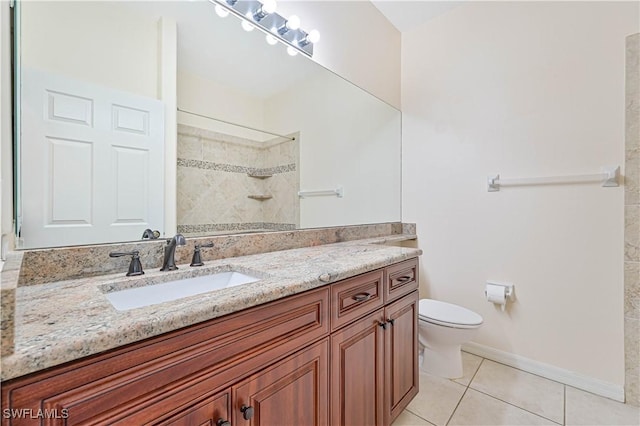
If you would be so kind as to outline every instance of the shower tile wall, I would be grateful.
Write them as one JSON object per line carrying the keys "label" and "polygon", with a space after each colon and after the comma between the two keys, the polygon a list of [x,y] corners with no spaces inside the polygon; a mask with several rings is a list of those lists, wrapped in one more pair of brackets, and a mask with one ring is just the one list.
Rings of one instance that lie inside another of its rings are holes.
{"label": "shower tile wall", "polygon": [[[297,228],[299,223],[299,200],[297,195],[299,184],[299,142],[280,138],[264,142],[237,137],[184,125],[178,125],[177,209],[178,231],[184,235],[249,230],[287,230]],[[271,199],[263,201],[249,198],[250,195],[272,195]],[[263,179],[249,177],[248,173],[273,176]]]}
{"label": "shower tile wall", "polygon": [[625,261],[624,270],[625,292],[625,392],[626,402],[636,406],[640,406],[640,33],[627,37],[626,43],[626,105],[625,166]]}

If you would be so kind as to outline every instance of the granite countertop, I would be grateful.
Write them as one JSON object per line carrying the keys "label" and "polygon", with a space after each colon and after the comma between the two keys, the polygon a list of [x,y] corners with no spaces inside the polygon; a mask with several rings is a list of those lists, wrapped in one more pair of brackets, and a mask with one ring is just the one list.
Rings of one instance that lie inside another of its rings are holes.
{"label": "granite countertop", "polygon": [[[196,269],[183,264],[178,271],[161,272],[157,269],[147,270],[143,277],[125,277],[124,273],[20,287],[16,291],[14,353],[1,358],[1,380],[7,380],[174,330],[314,288],[420,255],[421,249],[384,245],[405,240],[416,239],[415,235],[403,234],[236,257],[205,262],[205,266]],[[104,292],[114,285],[121,288],[142,281],[148,284],[231,270],[250,274],[262,279],[257,282],[197,295],[173,301],[125,311],[117,311],[106,298]]]}

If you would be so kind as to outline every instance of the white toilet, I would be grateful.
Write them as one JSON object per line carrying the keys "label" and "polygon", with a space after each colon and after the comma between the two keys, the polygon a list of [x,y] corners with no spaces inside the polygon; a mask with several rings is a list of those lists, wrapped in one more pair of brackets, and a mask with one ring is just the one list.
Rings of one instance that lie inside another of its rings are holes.
{"label": "white toilet", "polygon": [[418,338],[422,353],[420,357],[420,368],[429,374],[447,378],[458,378],[463,376],[461,352],[461,344],[471,340],[483,322],[483,318],[478,314],[470,310],[457,305],[430,299],[420,299],[419,304]]}

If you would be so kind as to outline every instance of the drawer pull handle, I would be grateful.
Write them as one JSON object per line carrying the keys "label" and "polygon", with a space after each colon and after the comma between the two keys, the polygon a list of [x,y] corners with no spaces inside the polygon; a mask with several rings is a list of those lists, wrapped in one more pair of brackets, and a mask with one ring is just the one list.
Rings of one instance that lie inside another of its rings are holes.
{"label": "drawer pull handle", "polygon": [[250,420],[253,417],[254,413],[254,408],[251,406],[242,405],[240,409],[243,414],[243,418],[246,420]]}
{"label": "drawer pull handle", "polygon": [[371,294],[367,292],[363,292],[365,293],[359,293],[355,295],[352,297],[355,301],[360,302],[366,301],[370,299],[371,298]]}
{"label": "drawer pull handle", "polygon": [[387,318],[387,323],[389,323],[392,327],[394,324],[395,320],[390,318],[388,320]]}
{"label": "drawer pull handle", "polygon": [[405,283],[411,281],[413,277],[411,276],[402,276],[396,279],[400,283]]}
{"label": "drawer pull handle", "polygon": [[387,323],[385,322],[378,322],[378,325],[384,329],[382,330],[386,330],[387,326]]}
{"label": "drawer pull handle", "polygon": [[216,426],[231,426],[231,425],[230,421],[226,420],[225,420],[221,418],[217,421]]}

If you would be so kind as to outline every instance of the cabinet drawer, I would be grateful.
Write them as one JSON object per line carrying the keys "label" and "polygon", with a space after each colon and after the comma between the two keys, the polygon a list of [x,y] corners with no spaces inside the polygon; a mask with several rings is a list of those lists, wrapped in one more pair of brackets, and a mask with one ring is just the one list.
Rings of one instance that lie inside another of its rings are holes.
{"label": "cabinet drawer", "polygon": [[385,269],[385,303],[396,299],[404,295],[409,293],[418,288],[418,260],[417,259],[412,259],[390,266]]}
{"label": "cabinet drawer", "polygon": [[384,302],[383,297],[383,282],[384,275],[382,270],[378,270],[355,277],[333,285],[331,288],[331,329],[335,330],[357,318],[383,306]]}

